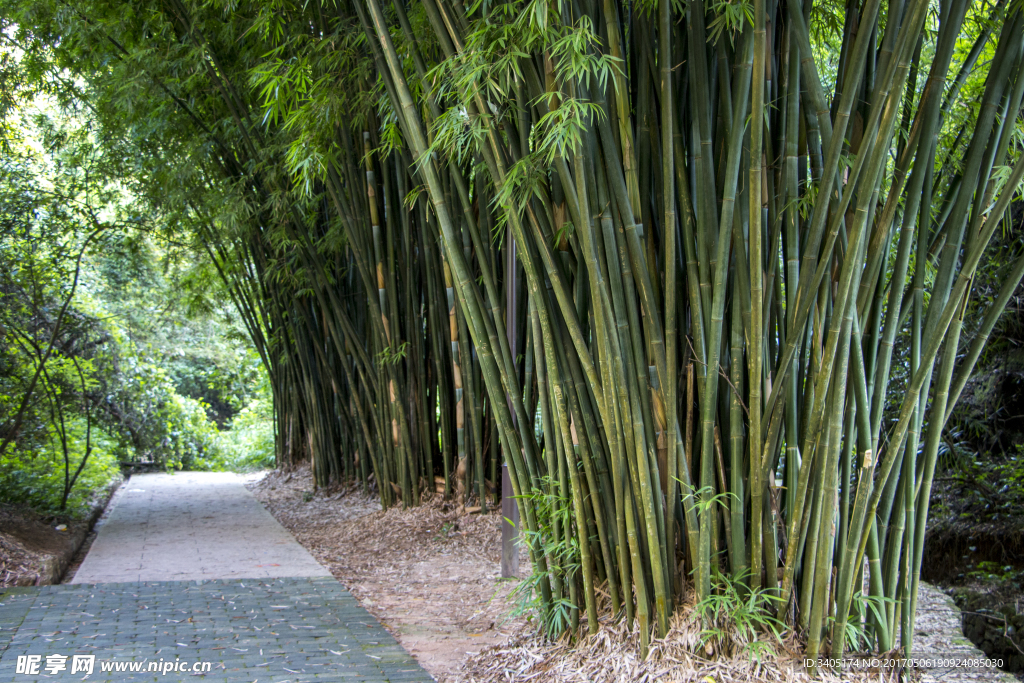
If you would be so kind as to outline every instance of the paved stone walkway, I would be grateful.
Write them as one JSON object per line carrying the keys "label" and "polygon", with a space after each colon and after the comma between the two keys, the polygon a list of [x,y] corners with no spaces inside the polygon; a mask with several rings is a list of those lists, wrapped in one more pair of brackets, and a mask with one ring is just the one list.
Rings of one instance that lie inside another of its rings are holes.
{"label": "paved stone walkway", "polygon": [[0,683],[42,681],[268,683],[297,683],[316,681],[426,683],[433,680],[369,613],[264,510],[234,475],[189,473],[173,475],[136,475],[125,485],[74,581],[67,585],[0,590]]}
{"label": "paved stone walkway", "polygon": [[118,491],[108,518],[103,520],[95,542],[71,583],[89,583],[301,576],[325,576],[330,574],[262,506],[244,486],[242,477],[231,473],[182,472],[174,474],[140,474],[132,476]]}

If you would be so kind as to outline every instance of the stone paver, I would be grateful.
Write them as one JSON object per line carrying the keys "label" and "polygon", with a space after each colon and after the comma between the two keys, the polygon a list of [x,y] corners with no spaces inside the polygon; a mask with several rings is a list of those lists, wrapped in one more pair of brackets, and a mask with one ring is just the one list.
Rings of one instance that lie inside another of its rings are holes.
{"label": "stone paver", "polygon": [[[433,680],[333,577],[300,577],[295,578],[62,585],[10,591],[0,596],[0,644],[10,641],[0,660],[0,683],[63,680],[165,682],[179,681],[296,683],[317,681],[423,683]],[[171,671],[165,674],[149,670],[151,662],[158,668],[171,662],[210,663],[209,672]],[[93,675],[71,674],[72,655],[95,655]],[[17,674],[17,656],[40,655],[38,675]],[[47,655],[67,655],[66,670],[47,675]],[[137,663],[141,671],[102,671],[103,663],[126,666]]]}
{"label": "stone paver", "polygon": [[[918,605],[915,623],[915,643],[913,655],[917,658],[939,660],[988,660],[987,656],[963,635],[961,624],[961,613],[952,598],[934,586],[921,581],[918,594]],[[1016,683],[1017,679],[1012,675],[996,668],[959,666],[955,667],[937,667],[924,670],[922,683],[943,683],[947,681],[969,681],[989,683]]]}
{"label": "stone paver", "polygon": [[6,651],[14,635],[21,625],[29,609],[34,602],[37,589],[21,587],[5,589],[5,592],[0,592],[0,657]]}
{"label": "stone paver", "polygon": [[113,508],[100,527],[95,542],[71,583],[85,583],[240,578],[264,578],[288,576],[324,576],[329,574],[259,503],[244,486],[242,477],[229,473],[182,472],[173,474],[137,474],[124,484],[113,502]]}

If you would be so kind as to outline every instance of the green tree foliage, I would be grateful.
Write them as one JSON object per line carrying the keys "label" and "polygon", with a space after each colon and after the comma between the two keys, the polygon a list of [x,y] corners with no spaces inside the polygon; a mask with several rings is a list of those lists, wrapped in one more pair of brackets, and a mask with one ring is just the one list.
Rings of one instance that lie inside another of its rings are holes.
{"label": "green tree foliage", "polygon": [[[48,175],[48,183],[38,182],[44,172],[40,158],[18,135],[20,131],[8,126],[5,139],[7,151],[0,165],[0,202],[3,208],[0,238],[0,289],[2,293],[0,357],[0,438],[0,474],[10,499],[24,498],[42,508],[81,508],[96,485],[104,485],[116,469],[106,436],[98,426],[101,366],[106,360],[101,350],[103,331],[72,304],[81,282],[84,254],[112,226],[100,220],[87,197],[83,203],[82,177],[58,165]],[[72,499],[72,491],[84,473],[86,499]]]}
{"label": "green tree foliage", "polygon": [[269,374],[280,464],[311,458],[318,483],[354,477],[376,485],[384,503],[414,503],[437,476],[448,492],[485,501],[501,444],[520,506],[543,623],[553,631],[597,628],[598,590],[608,594],[613,611],[638,627],[644,649],[653,630],[665,634],[684,582],[692,579],[700,605],[743,604],[743,624],[777,624],[806,634],[808,654],[842,654],[850,632],[886,651],[899,644],[910,654],[930,489],[944,424],[999,314],[1024,274],[1024,258],[1015,260],[999,296],[982,310],[969,307],[975,273],[1021,182],[1021,106],[1024,95],[1024,9],[1019,1],[690,2],[382,0],[124,3],[3,0],[17,40],[79,78],[109,148],[130,150],[137,193],[205,250]]}
{"label": "green tree foliage", "polygon": [[92,133],[88,113],[57,109],[60,83],[46,88],[14,88],[14,104],[4,119],[6,153],[0,163],[0,491],[4,500],[27,503],[40,510],[76,514],[86,511],[94,496],[118,475],[118,465],[138,463],[167,468],[230,467],[240,453],[220,433],[210,416],[225,424],[255,396],[260,378],[258,363],[249,350],[223,334],[233,326],[219,323],[210,307],[218,291],[202,281],[202,262],[194,266],[186,251],[154,233],[160,219],[137,202]]}

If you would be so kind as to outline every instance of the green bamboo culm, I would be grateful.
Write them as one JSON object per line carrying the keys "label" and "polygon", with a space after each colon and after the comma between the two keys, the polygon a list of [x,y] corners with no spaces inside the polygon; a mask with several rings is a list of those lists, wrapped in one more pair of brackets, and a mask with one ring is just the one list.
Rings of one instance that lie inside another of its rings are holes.
{"label": "green bamboo culm", "polygon": [[175,208],[221,279],[268,373],[273,391],[279,465],[311,462],[318,485],[355,480],[387,505],[415,505],[434,494],[486,509],[496,495],[494,454],[501,450],[517,500],[541,623],[551,637],[618,618],[637,630],[644,653],[691,594],[702,611],[729,589],[806,637],[807,656],[843,654],[852,631],[883,652],[898,646],[911,655],[929,500],[943,429],[1002,312],[1024,274],[1024,259],[1011,264],[1000,294],[986,306],[970,306],[973,282],[1023,177],[1024,11],[1019,1],[983,6],[965,0],[829,3],[833,24],[799,2],[709,2],[342,0],[210,3],[145,1],[129,13],[118,0],[85,0],[69,15],[57,1],[1,0],[6,16],[86,85],[85,95],[117,140],[134,135],[161,184],[152,201]]}

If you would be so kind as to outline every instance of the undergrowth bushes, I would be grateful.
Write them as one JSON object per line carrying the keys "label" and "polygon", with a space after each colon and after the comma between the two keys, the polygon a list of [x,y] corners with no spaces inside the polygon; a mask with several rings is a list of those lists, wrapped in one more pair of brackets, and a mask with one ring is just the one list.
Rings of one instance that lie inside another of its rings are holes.
{"label": "undergrowth bushes", "polygon": [[[90,441],[91,451],[89,457],[68,497],[65,509],[61,510],[65,481],[65,464],[62,451],[55,443],[59,438],[55,428],[50,425],[47,442],[42,447],[14,450],[0,457],[0,500],[19,505],[30,507],[43,514],[56,515],[63,513],[72,517],[82,517],[88,514],[97,498],[121,476],[118,464],[118,453],[124,448],[118,439],[105,431],[93,429]],[[70,472],[73,476],[85,452],[85,421],[77,417],[68,423]]]}
{"label": "undergrowth bushes", "polygon": [[271,468],[275,465],[275,441],[272,403],[268,397],[258,397],[234,416],[229,429],[218,433],[217,446],[218,452],[212,468],[243,472]]}

